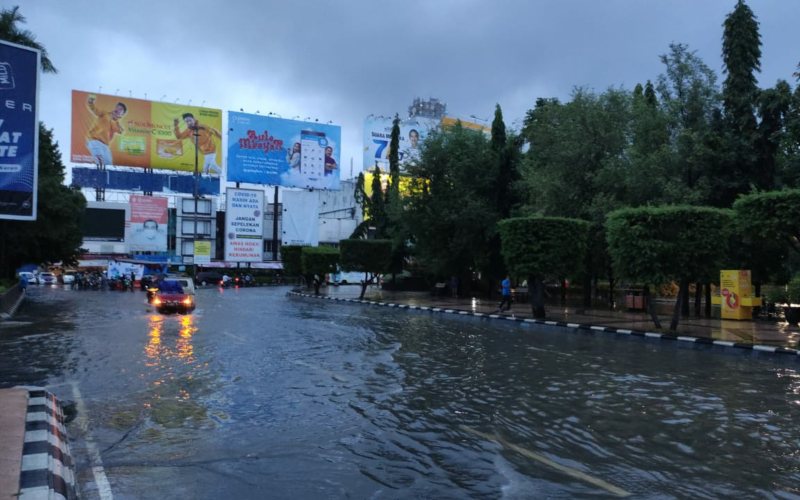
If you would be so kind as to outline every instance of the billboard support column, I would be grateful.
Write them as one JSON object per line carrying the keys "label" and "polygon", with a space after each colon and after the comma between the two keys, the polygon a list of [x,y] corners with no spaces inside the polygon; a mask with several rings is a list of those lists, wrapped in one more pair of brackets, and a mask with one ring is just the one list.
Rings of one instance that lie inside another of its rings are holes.
{"label": "billboard support column", "polygon": [[273,220],[272,247],[272,261],[278,261],[278,188],[277,184],[274,188]]}

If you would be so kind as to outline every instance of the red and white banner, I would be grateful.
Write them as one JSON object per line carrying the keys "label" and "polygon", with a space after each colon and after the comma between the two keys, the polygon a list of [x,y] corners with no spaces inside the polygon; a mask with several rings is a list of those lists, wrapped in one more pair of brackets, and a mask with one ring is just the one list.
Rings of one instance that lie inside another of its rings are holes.
{"label": "red and white banner", "polygon": [[130,200],[130,231],[128,241],[128,249],[132,252],[141,252],[145,251],[160,252],[167,252],[168,199],[162,197],[131,195]]}

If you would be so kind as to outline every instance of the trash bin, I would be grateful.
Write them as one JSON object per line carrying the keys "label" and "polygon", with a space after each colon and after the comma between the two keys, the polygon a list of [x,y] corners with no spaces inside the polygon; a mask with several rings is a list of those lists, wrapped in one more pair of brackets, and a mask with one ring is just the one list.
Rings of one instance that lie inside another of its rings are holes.
{"label": "trash bin", "polygon": [[627,289],[625,292],[625,304],[627,309],[632,310],[640,310],[642,311],[646,309],[646,302],[643,290],[639,289]]}

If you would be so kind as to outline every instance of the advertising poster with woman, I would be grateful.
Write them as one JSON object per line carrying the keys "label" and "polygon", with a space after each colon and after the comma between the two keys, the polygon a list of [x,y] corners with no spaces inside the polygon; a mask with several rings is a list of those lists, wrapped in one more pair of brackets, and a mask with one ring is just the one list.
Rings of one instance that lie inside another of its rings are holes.
{"label": "advertising poster with woman", "polygon": [[235,112],[228,112],[228,181],[291,187],[338,190],[340,179],[341,128],[337,125],[301,121]]}

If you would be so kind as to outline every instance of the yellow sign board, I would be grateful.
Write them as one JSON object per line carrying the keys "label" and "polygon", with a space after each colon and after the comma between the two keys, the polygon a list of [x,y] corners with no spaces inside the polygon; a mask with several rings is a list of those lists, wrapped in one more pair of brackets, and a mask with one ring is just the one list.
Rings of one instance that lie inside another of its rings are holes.
{"label": "yellow sign board", "polygon": [[211,241],[205,240],[194,240],[194,264],[208,264],[211,260]]}
{"label": "yellow sign board", "polygon": [[752,319],[752,307],[761,305],[761,299],[757,297],[752,297],[751,274],[749,270],[722,270],[720,273],[720,296],[713,302],[721,304],[721,315],[722,319],[734,319],[739,320]]}

